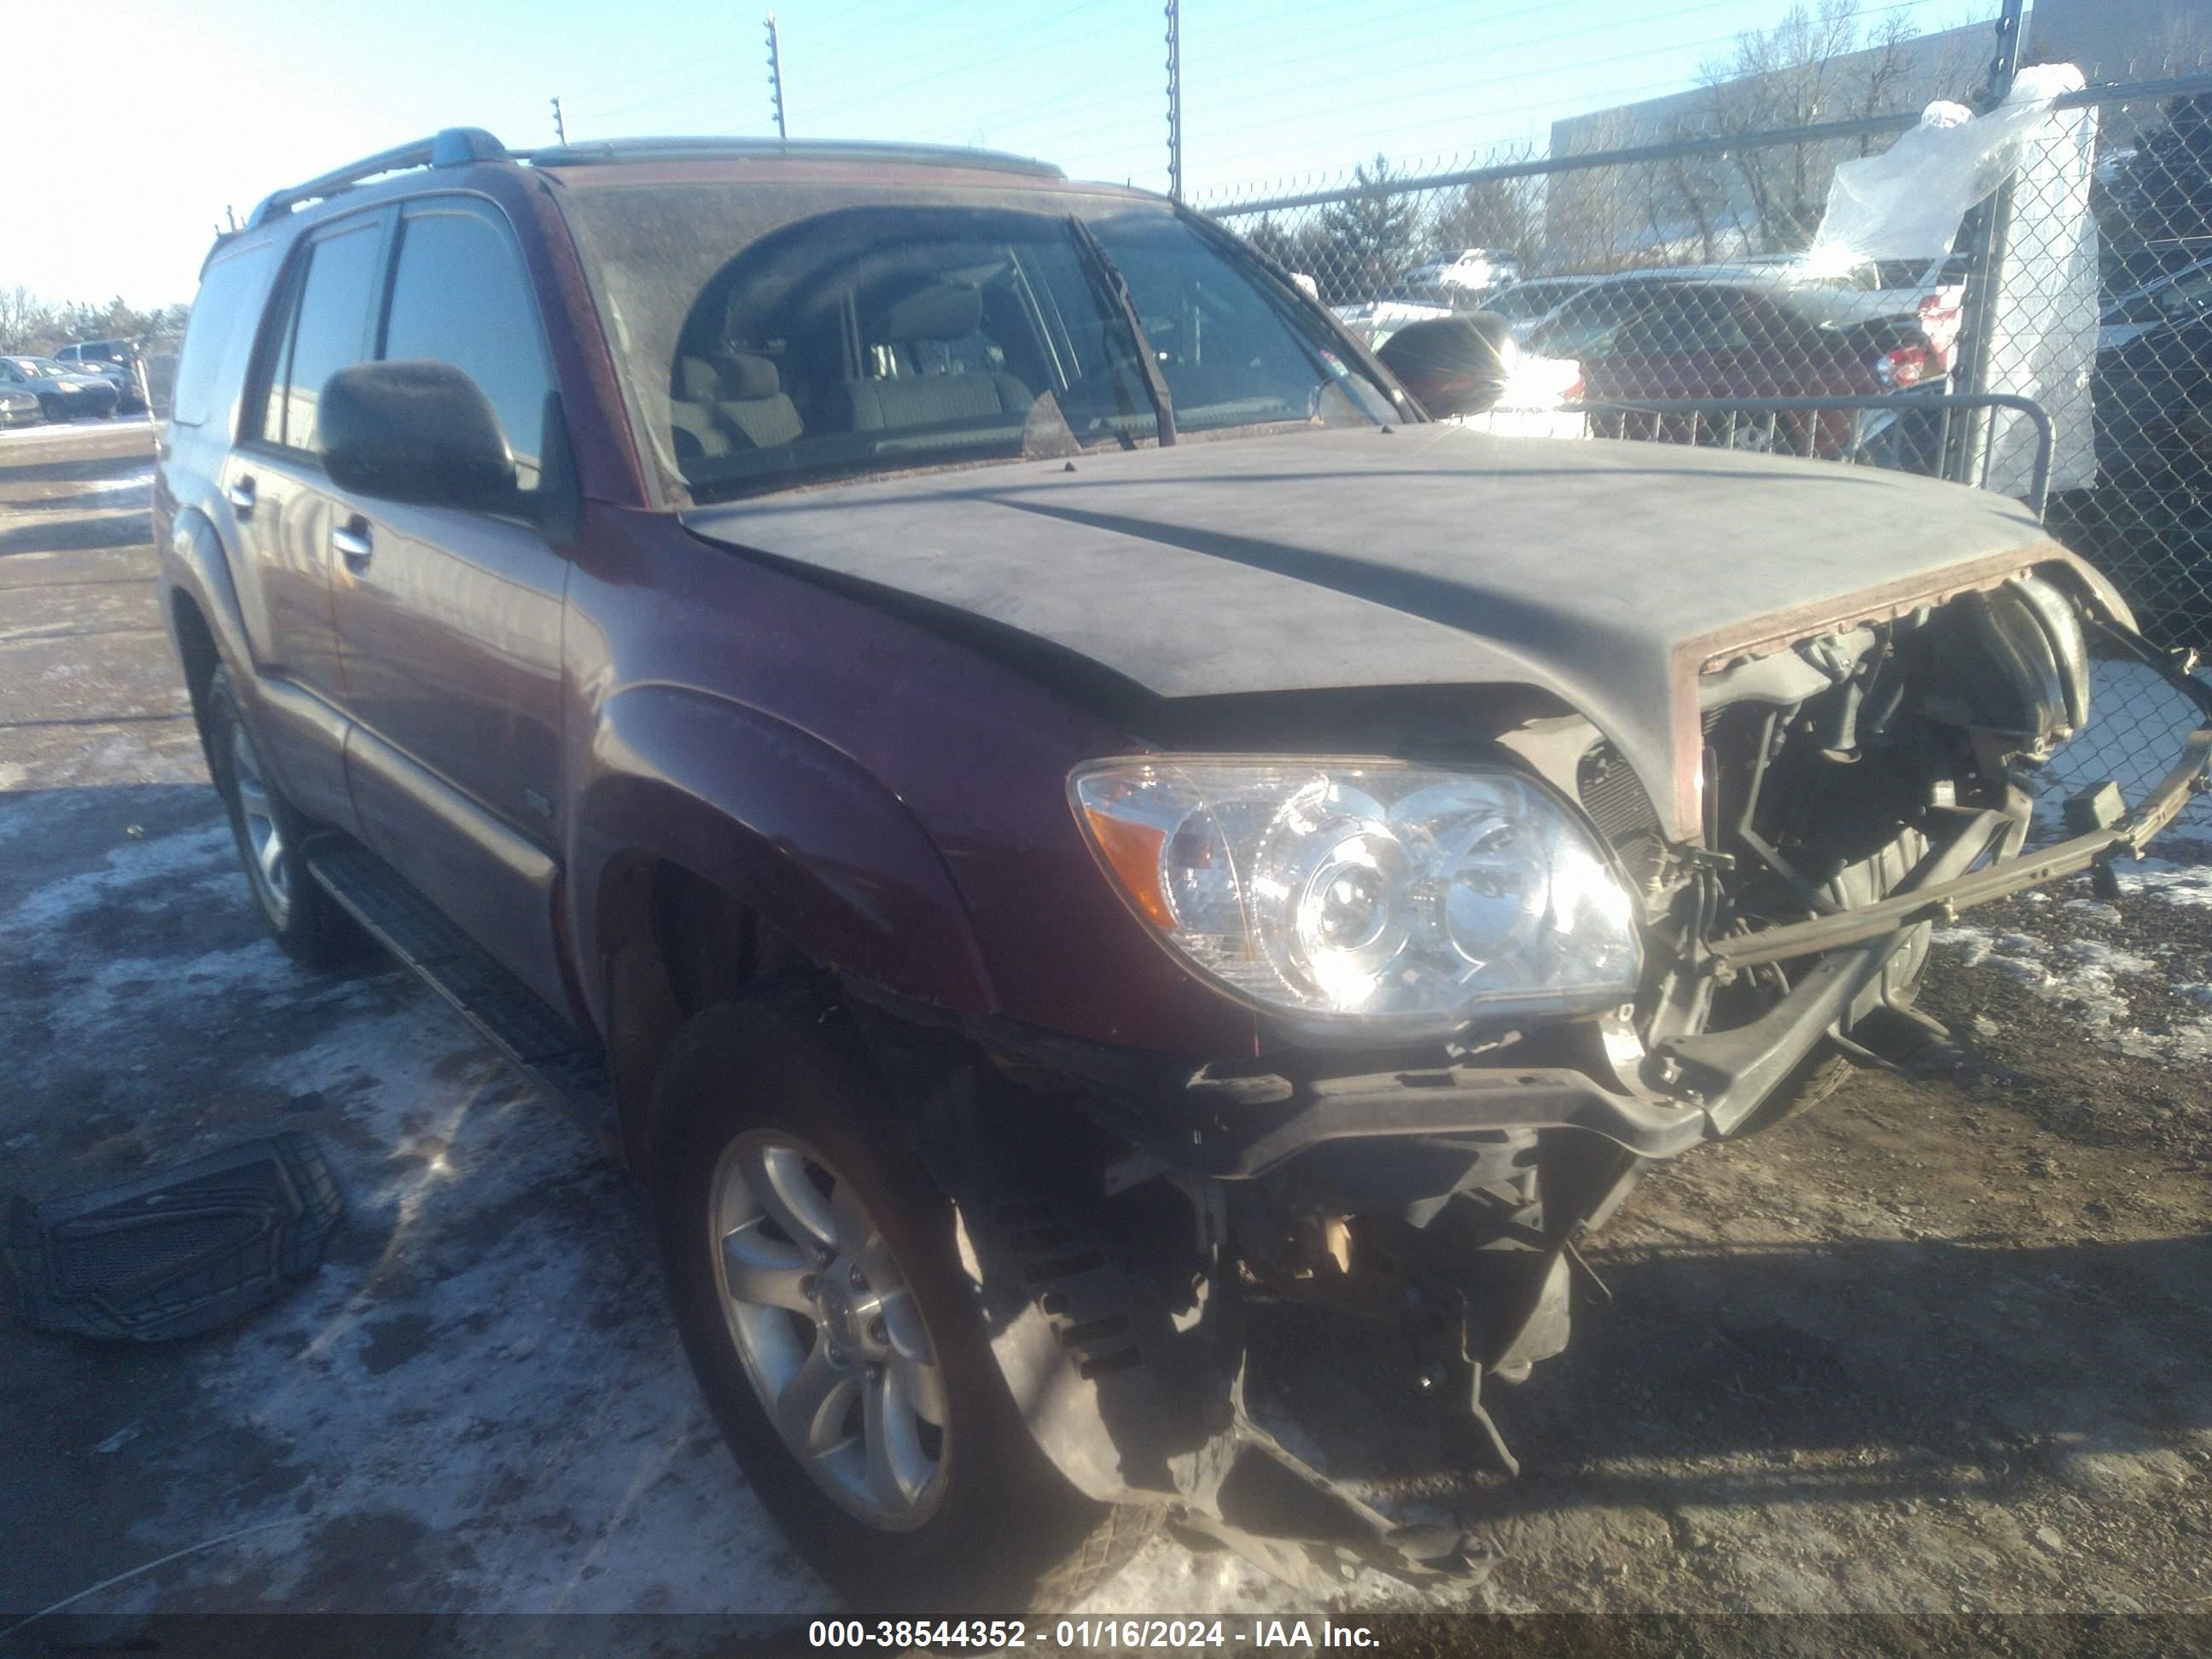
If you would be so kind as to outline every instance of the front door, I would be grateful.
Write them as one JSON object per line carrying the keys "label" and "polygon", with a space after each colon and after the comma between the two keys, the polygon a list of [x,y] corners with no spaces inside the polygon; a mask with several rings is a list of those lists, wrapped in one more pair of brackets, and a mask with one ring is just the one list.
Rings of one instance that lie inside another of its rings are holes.
{"label": "front door", "polygon": [[[471,513],[351,497],[332,521],[334,610],[355,730],[348,744],[348,772],[362,837],[487,949],[556,1006],[566,1004],[552,927],[560,792],[561,628],[568,562],[526,516]],[[525,492],[538,489],[552,380],[538,313],[508,226],[496,210],[474,198],[429,198],[403,208],[379,356],[388,360],[437,360],[462,369],[484,391],[504,428]]]}

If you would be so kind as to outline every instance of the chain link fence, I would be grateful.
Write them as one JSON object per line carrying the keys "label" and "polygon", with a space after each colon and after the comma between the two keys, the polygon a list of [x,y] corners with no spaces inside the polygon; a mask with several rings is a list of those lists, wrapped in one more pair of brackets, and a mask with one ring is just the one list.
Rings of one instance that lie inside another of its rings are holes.
{"label": "chain link fence", "polygon": [[[1985,56],[1893,99],[1890,112],[1776,130],[1729,130],[1723,101],[1682,113],[1653,141],[1576,149],[1574,122],[1554,129],[1553,155],[1496,155],[1476,166],[1395,172],[1379,158],[1346,178],[1297,190],[1230,191],[1196,204],[1274,259],[1389,361],[1392,340],[1423,321],[1486,312],[1513,340],[1523,392],[1552,416],[1525,430],[1757,450],[1927,474],[2013,494],[2046,513],[2051,532],[2115,580],[2153,642],[2175,649],[2212,643],[2212,74],[2047,97],[2003,151],[1997,191],[1966,217],[1951,247],[1913,258],[1853,258],[1814,241],[1838,165],[1887,153],[1931,96],[1991,104]],[[2166,775],[2194,713],[2154,669],[2100,662],[2098,727],[2081,748],[2135,800]]]}

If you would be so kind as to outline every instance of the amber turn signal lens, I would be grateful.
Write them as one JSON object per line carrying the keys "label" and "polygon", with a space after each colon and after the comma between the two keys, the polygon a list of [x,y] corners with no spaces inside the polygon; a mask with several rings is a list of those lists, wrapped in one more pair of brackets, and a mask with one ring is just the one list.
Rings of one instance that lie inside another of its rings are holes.
{"label": "amber turn signal lens", "polygon": [[1125,822],[1087,807],[1084,814],[1095,844],[1128,896],[1147,919],[1164,930],[1172,931],[1176,924],[1161,887],[1161,860],[1166,834],[1158,828]]}

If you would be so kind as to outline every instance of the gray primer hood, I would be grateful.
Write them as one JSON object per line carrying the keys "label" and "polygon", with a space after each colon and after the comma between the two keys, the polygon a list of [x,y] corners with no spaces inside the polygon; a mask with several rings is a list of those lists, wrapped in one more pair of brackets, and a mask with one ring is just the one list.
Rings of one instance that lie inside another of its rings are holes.
{"label": "gray primer hood", "polygon": [[1763,646],[2054,559],[2074,564],[2023,507],[1986,492],[1869,469],[1660,444],[1496,438],[1439,424],[1207,442],[830,487],[684,512],[686,526],[708,540],[969,612],[1086,658],[1166,699],[1328,688],[1513,683],[1541,687],[1587,715],[1621,749],[1678,836],[1696,827],[1696,673],[1716,650]]}

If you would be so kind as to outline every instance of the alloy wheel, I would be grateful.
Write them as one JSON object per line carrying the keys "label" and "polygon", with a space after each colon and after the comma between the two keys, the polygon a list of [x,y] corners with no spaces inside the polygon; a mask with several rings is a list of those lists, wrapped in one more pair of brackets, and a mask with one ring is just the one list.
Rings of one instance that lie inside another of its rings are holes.
{"label": "alloy wheel", "polygon": [[721,1305],[733,1344],[768,1415],[798,1462],[833,1501],[860,1519],[884,1530],[911,1530],[927,1522],[944,1496],[949,1446],[945,1377],[918,1304],[884,1233],[854,1187],[808,1145],[781,1131],[755,1130],[737,1137],[719,1159],[710,1190],[709,1239]]}
{"label": "alloy wheel", "polygon": [[293,852],[277,812],[258,753],[241,721],[233,721],[230,755],[233,783],[246,846],[249,876],[280,925],[290,912]]}

